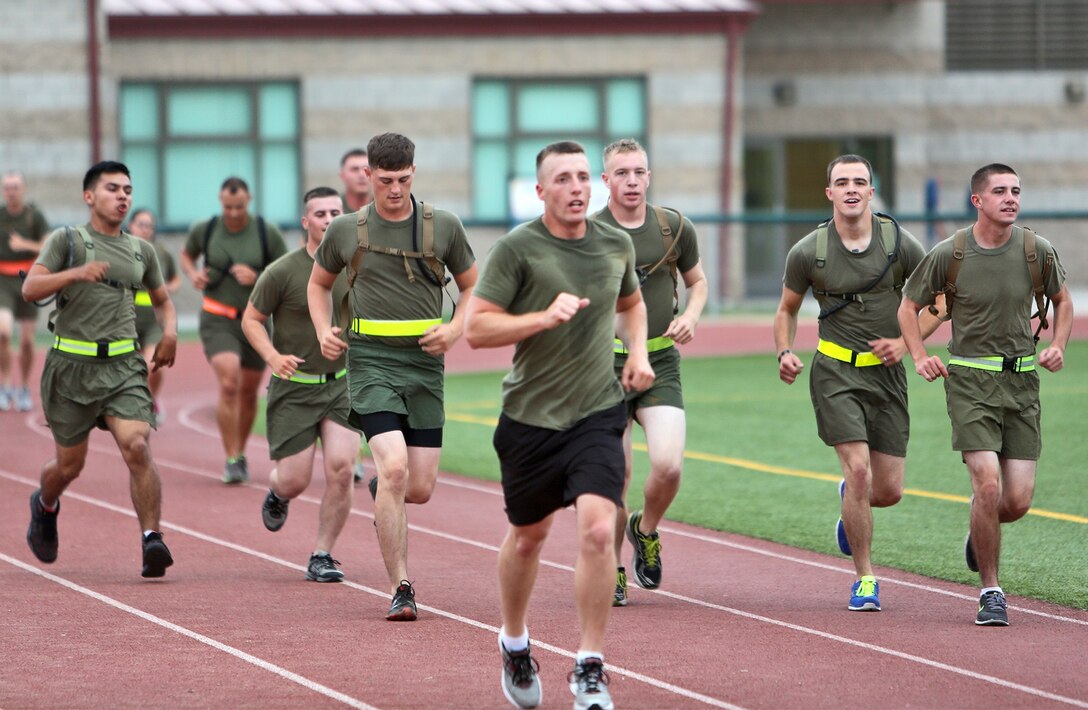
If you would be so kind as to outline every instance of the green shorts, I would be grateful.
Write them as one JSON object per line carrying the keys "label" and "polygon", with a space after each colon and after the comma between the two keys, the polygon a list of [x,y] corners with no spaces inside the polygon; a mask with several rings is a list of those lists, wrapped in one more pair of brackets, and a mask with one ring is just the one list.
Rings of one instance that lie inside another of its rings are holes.
{"label": "green shorts", "polygon": [[[680,409],[684,408],[681,382],[680,355],[675,346],[649,354],[649,362],[655,374],[654,384],[647,390],[626,393],[625,400],[629,419],[634,418],[637,409],[658,406],[672,406]],[[614,369],[617,380],[621,375],[627,359],[626,354],[616,354]]]}
{"label": "green shorts", "polygon": [[945,381],[946,403],[952,429],[952,448],[956,451],[994,451],[1004,458],[1038,460],[1041,450],[1039,379],[1037,372],[994,372],[953,365],[948,367],[949,374]]}
{"label": "green shorts", "polygon": [[348,385],[352,410],[351,421],[353,428],[361,429],[361,423],[355,420],[355,414],[363,415],[389,411],[407,417],[408,426],[414,429],[436,429],[444,426],[444,358],[428,354],[417,348],[402,349],[352,342],[348,350]]}
{"label": "green shorts", "polygon": [[[11,310],[16,321],[35,321],[38,316],[38,307],[25,301],[22,296],[22,280],[17,276],[1,275],[0,280],[0,310]],[[0,238],[6,239],[8,235],[0,235]]]}
{"label": "green shorts", "polygon": [[209,313],[201,310],[199,322],[199,331],[205,355],[208,360],[218,353],[231,352],[239,355],[242,368],[261,371],[265,368],[265,362],[247,340],[242,330],[241,321]]}
{"label": "green shorts", "polygon": [[349,408],[346,377],[322,384],[295,383],[272,376],[268,388],[266,415],[266,424],[270,458],[275,462],[302,451],[313,445],[320,438],[322,422],[327,419],[347,428],[352,428],[348,422]]}
{"label": "green shorts", "polygon": [[856,441],[866,442],[871,450],[898,457],[906,456],[909,434],[909,419],[906,372],[902,362],[890,368],[883,366],[858,367],[817,353],[812,363],[810,378],[810,391],[819,437],[829,446]]}
{"label": "green shorts", "polygon": [[104,417],[108,415],[126,420],[143,421],[155,426],[156,422],[152,409],[152,400],[147,382],[148,372],[145,360],[138,351],[113,358],[103,359],[73,355],[51,349],[46,357],[41,380],[41,401],[46,420],[56,443],[67,448],[85,441],[94,426],[105,429]]}
{"label": "green shorts", "polygon": [[135,324],[137,332],[137,339],[142,347],[156,344],[162,339],[163,333],[162,329],[156,317],[153,307],[141,306],[137,305],[135,309],[136,316],[135,320]]}

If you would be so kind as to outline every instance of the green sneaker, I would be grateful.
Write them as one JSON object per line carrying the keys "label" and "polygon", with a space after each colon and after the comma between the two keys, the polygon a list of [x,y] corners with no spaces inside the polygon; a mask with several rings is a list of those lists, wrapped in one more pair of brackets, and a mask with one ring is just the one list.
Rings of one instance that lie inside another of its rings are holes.
{"label": "green sneaker", "polygon": [[627,577],[624,566],[617,569],[616,583],[612,605],[614,607],[623,607],[627,605]]}
{"label": "green sneaker", "polygon": [[634,511],[629,515],[626,531],[626,536],[634,549],[633,553],[632,564],[635,574],[634,580],[641,588],[651,590],[658,588],[662,579],[661,552],[661,544],[658,532],[647,535],[639,531],[639,525],[642,519],[642,511]]}

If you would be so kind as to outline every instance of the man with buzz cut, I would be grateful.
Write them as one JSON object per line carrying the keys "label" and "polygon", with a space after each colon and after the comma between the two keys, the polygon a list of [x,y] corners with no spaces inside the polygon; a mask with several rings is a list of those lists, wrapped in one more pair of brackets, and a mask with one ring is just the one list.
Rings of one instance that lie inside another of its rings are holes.
{"label": "man with buzz cut", "polygon": [[[707,299],[707,282],[700,262],[695,227],[679,213],[647,203],[650,173],[646,151],[635,139],[622,139],[607,146],[603,153],[604,171],[602,178],[610,193],[608,205],[591,218],[627,232],[634,245],[642,295],[647,309],[648,333],[647,347],[655,378],[650,390],[628,392],[626,399],[628,419],[624,442],[625,466],[624,500],[631,480],[633,465],[631,435],[636,420],[645,432],[651,469],[643,487],[644,507],[629,514],[623,505],[617,508],[615,552],[619,564],[625,534],[633,547],[632,570],[636,584],[645,589],[658,589],[662,579],[661,543],[658,526],[679,491],[684,451],[686,425],[680,374],[680,355],[675,345],[691,342]],[[618,566],[613,606],[627,605],[627,575],[624,566]],[[615,372],[620,376],[627,362],[628,352],[621,341],[615,340]],[[681,277],[688,292],[683,312],[678,311],[678,282]]]}
{"label": "man with buzz cut", "polygon": [[153,245],[120,230],[131,205],[132,184],[127,166],[112,160],[92,165],[83,179],[83,199],[91,214],[86,226],[58,229],[49,236],[23,285],[23,298],[35,302],[56,294],[56,310],[51,316],[55,336],[41,375],[42,407],[55,444],[55,454],[41,469],[40,488],[30,495],[31,518],[26,540],[37,559],[50,564],[58,557],[58,521],[62,493],[78,478],[85,464],[92,428],[109,430],[128,468],[130,495],[142,533],[142,577],[160,578],[174,561],[160,531],[161,485],[148,442],[155,420],[148,383],[148,366],[136,343],[136,291],[147,290],[164,333],[152,356],[152,368],[169,367],[174,363],[177,340],[176,313],[165,285]]}
{"label": "man with buzz cut", "polygon": [[[444,355],[462,334],[464,311],[457,308],[449,324],[442,321],[443,294],[450,272],[464,300],[476,285],[477,267],[462,224],[456,215],[416,199],[411,191],[416,169],[414,143],[403,134],[385,133],[370,139],[367,149],[374,201],[358,212],[343,215],[332,222],[316,254],[308,289],[309,312],[324,356],[333,361],[347,352],[350,424],[364,433],[377,469],[374,506],[378,540],[393,595],[386,620],[413,621],[417,618],[416,591],[408,576],[406,503],[422,504],[429,500],[436,484],[444,421]],[[339,275],[347,269],[351,298],[339,301],[341,326],[332,325],[331,291]]]}
{"label": "man with buzz cut", "polygon": [[346,152],[341,158],[339,176],[344,188],[342,195],[342,209],[345,214],[358,211],[370,204],[373,198],[369,169],[368,153],[365,149],[355,148]]}
{"label": "man with buzz cut", "polygon": [[[310,319],[307,298],[307,287],[317,250],[331,221],[342,213],[339,194],[331,187],[317,187],[304,194],[301,224],[306,235],[305,245],[273,262],[257,280],[242,320],[242,330],[272,371],[267,400],[267,434],[270,456],[276,465],[269,477],[270,486],[262,507],[262,519],[266,529],[275,532],[285,525],[290,501],[300,495],[310,484],[318,439],[321,443],[326,483],[320,506],[316,545],[307,565],[306,579],[319,582],[340,582],[344,576],[330,553],[350,513],[352,498],[352,464],[358,451],[360,435],[348,425],[349,401],[344,357],[331,360],[324,358]],[[343,273],[333,285],[333,299],[341,299],[348,287]],[[266,323],[271,319],[273,330],[270,338]]]}

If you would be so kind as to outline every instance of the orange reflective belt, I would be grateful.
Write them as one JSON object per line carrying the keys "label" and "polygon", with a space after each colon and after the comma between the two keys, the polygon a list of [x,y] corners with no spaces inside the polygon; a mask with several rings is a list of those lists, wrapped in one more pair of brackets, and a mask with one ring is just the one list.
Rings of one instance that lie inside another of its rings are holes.
{"label": "orange reflective belt", "polygon": [[35,259],[31,259],[18,261],[0,261],[0,275],[7,276],[18,276],[21,271],[28,272],[35,262]]}
{"label": "orange reflective belt", "polygon": [[205,296],[203,299],[202,307],[204,311],[212,314],[232,319],[239,319],[239,309],[217,301],[209,297]]}

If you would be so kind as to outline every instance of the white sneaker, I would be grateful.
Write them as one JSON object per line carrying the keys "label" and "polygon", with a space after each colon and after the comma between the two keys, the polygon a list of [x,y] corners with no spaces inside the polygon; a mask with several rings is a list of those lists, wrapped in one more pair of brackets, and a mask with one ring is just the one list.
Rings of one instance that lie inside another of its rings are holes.
{"label": "white sneaker", "polygon": [[15,407],[16,411],[23,412],[29,412],[33,407],[33,401],[29,389],[25,387],[20,389],[14,394]]}

